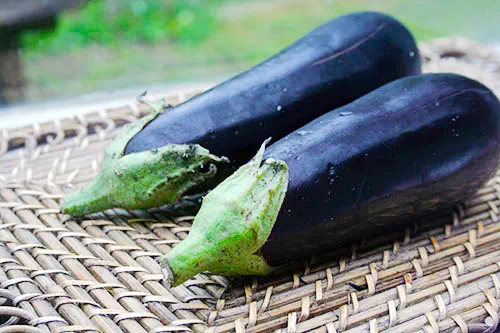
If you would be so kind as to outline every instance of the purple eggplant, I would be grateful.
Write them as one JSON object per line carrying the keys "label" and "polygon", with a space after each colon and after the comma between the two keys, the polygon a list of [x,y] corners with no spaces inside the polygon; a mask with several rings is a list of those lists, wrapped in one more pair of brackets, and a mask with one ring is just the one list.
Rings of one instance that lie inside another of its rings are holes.
{"label": "purple eggplant", "polygon": [[336,249],[366,237],[389,232],[417,221],[446,213],[455,205],[475,193],[498,169],[500,158],[500,102],[490,90],[476,81],[452,74],[428,74],[399,79],[380,88],[343,107],[321,116],[270,146],[265,152],[263,146],[256,157],[220,184],[206,196],[188,237],[162,259],[170,283],[177,284],[202,271],[229,275],[266,274],[274,267],[287,263],[291,259],[305,259],[319,253]]}

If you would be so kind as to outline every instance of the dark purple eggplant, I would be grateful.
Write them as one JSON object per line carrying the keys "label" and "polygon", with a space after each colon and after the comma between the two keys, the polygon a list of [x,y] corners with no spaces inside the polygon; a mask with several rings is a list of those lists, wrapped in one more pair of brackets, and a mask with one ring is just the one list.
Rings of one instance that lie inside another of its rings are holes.
{"label": "dark purple eggplant", "polygon": [[491,91],[477,82],[454,74],[429,74],[400,79],[384,86],[345,106],[318,118],[270,146],[264,154],[263,147],[254,159],[218,186],[206,196],[188,237],[162,259],[171,283],[177,284],[196,273],[205,270],[218,274],[263,274],[292,259],[304,259],[316,254],[341,247],[365,237],[394,229],[437,214],[442,214],[477,191],[498,169],[500,158],[500,103]]}
{"label": "dark purple eggplant", "polygon": [[338,113],[320,117],[303,128],[309,134],[302,136],[294,134],[269,147],[264,158],[272,157],[286,162],[289,168],[290,179],[286,196],[276,224],[268,240],[262,249],[262,254],[270,264],[280,264],[292,256],[301,258],[318,250],[342,246],[365,236],[415,221],[451,209],[456,204],[472,195],[497,169],[500,159],[500,108],[498,100],[487,88],[476,82],[456,75],[436,74],[398,80],[340,109]]}
{"label": "dark purple eggplant", "polygon": [[[383,14],[371,12],[361,12],[337,18],[317,28],[271,58],[251,69],[182,104],[145,120],[130,130],[110,150],[108,161],[103,164],[102,174],[96,183],[82,192],[66,197],[64,210],[74,215],[80,215],[113,207],[133,208],[146,208],[174,202],[189,189],[213,176],[216,171],[214,164],[222,161],[222,156],[228,157],[236,167],[247,161],[267,137],[278,139],[328,111],[348,103],[388,82],[406,76],[420,73],[420,59],[415,41],[407,29],[395,19]],[[127,165],[123,160],[135,154],[141,154],[142,166],[134,162]],[[121,167],[121,174],[128,172],[131,176],[117,177],[112,170],[118,163]],[[167,158],[171,160],[170,165],[157,168],[152,163],[160,163]],[[162,160],[145,153],[159,151],[166,156]],[[158,170],[158,175],[154,178],[152,169]],[[184,156],[176,164],[176,156]]]}
{"label": "dark purple eggplant", "polygon": [[339,17],[312,31],[270,59],[224,83],[159,116],[131,139],[124,154],[144,151],[170,144],[197,143],[219,156],[231,157],[243,151],[247,152],[246,160],[253,155],[262,142],[268,137],[280,138],[322,114],[352,101],[386,83],[401,77],[420,73],[420,62],[415,42],[408,30],[400,23],[387,15],[371,12],[364,12]]}

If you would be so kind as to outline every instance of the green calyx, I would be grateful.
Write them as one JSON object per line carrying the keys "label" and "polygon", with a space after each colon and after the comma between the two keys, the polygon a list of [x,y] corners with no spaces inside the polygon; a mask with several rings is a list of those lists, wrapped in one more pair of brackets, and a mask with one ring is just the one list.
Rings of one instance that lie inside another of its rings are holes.
{"label": "green calyx", "polygon": [[197,274],[204,271],[228,276],[239,275],[262,275],[270,272],[271,268],[259,254],[259,250],[265,243],[271,232],[284,199],[288,184],[288,167],[283,161],[268,159],[262,163],[266,141],[252,160],[240,168],[232,175],[205,196],[200,211],[196,216],[188,237],[160,259],[168,285],[176,286]]}
{"label": "green calyx", "polygon": [[[207,150],[199,145],[170,144],[157,149],[124,155],[125,148],[130,140],[150,122],[158,116],[164,110],[164,106],[155,106],[155,111],[126,128],[105,150],[104,158],[100,173],[93,183],[82,189],[66,195],[62,209],[64,213],[68,213],[74,216],[81,216],[115,207],[127,209],[144,209],[173,203],[192,187],[201,183],[215,175],[217,169],[214,163],[227,162],[226,158],[213,155]],[[208,171],[201,171],[207,166]]]}

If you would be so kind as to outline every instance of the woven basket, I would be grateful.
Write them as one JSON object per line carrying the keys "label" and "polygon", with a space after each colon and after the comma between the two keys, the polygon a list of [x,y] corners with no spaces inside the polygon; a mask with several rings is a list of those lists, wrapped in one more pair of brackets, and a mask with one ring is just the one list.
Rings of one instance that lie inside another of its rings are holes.
{"label": "woven basket", "polygon": [[[177,288],[169,289],[163,285],[158,258],[187,236],[193,217],[174,209],[159,209],[147,211],[128,211],[116,209],[93,215],[79,222],[60,212],[60,204],[65,191],[84,185],[97,174],[102,157],[103,149],[117,134],[122,126],[148,113],[149,109],[140,105],[128,105],[123,107],[3,132],[0,137],[0,215],[0,324],[0,332],[173,332],[184,331],[207,332],[259,332],[266,331],[299,332],[442,332],[477,332],[498,326],[498,299],[500,295],[500,222],[500,177],[496,176],[470,200],[457,208],[448,225],[425,231],[419,226],[410,227],[397,241],[369,240],[350,247],[351,254],[339,260],[325,254],[268,277],[232,280],[219,276],[200,274]],[[479,80],[500,93],[500,58],[487,48],[467,40],[457,38],[436,40],[420,46],[427,72],[456,72]],[[175,104],[191,95],[167,97],[167,102]],[[367,244],[379,244],[375,250],[365,250]]]}

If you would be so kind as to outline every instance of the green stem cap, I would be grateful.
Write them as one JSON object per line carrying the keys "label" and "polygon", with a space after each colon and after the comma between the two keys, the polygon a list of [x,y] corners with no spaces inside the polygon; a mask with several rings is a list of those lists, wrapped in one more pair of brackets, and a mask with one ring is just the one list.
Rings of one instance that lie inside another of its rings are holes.
{"label": "green stem cap", "polygon": [[[163,107],[158,107],[154,112],[132,124],[121,133],[105,150],[104,158],[99,175],[90,185],[81,190],[69,194],[65,197],[62,209],[66,213],[77,217],[115,207],[130,209],[149,208],[173,203],[191,188],[214,176],[217,170],[215,163],[228,162],[227,158],[215,156],[199,145],[169,144],[157,149],[124,155],[125,148],[132,138],[163,111]],[[202,167],[209,165],[208,172],[202,172]]]}
{"label": "green stem cap", "polygon": [[180,243],[161,259],[167,284],[176,286],[197,274],[204,271],[230,276],[237,275],[261,275],[269,273],[272,269],[259,254],[259,250],[269,237],[284,199],[288,184],[288,169],[286,163],[271,158],[262,163],[266,141],[261,147],[256,156],[248,163],[241,167],[232,175],[205,196],[200,211],[196,216],[188,237]]}

